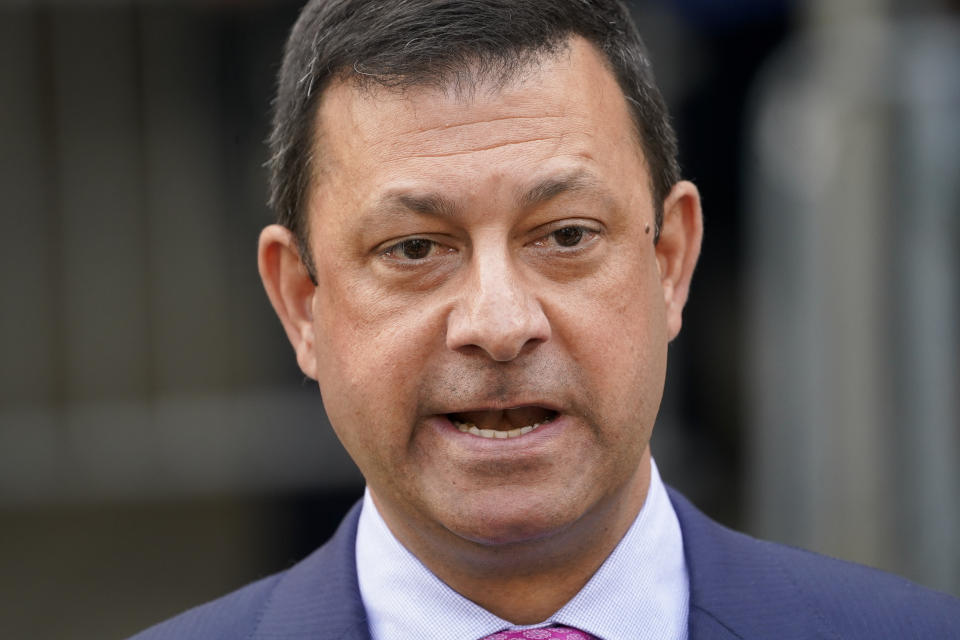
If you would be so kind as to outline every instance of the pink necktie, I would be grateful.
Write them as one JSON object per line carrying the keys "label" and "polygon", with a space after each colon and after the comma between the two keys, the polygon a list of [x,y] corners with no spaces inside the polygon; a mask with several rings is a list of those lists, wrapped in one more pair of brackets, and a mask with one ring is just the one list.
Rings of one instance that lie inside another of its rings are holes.
{"label": "pink necktie", "polygon": [[548,640],[552,639],[559,640],[598,640],[596,637],[585,632],[568,627],[560,626],[550,626],[541,628],[511,631],[503,631],[493,634],[481,639],[482,640]]}

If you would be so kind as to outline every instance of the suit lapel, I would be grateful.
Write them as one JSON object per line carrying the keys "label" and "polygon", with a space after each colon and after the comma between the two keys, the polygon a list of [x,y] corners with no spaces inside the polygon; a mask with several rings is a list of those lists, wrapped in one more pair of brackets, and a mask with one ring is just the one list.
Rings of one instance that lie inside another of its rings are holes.
{"label": "suit lapel", "polygon": [[710,520],[678,493],[670,488],[669,493],[680,523],[690,583],[689,640],[713,640],[777,638],[781,640],[822,637],[809,626],[815,616],[804,604],[805,600],[782,564],[781,552],[777,546],[730,530]]}
{"label": "suit lapel", "polygon": [[371,640],[358,585],[355,558],[355,541],[361,502],[357,502],[344,519],[334,536],[324,545],[285,573],[277,585],[252,638],[254,640],[284,639],[291,640]]}
{"label": "suit lapel", "polygon": [[[736,625],[742,599],[735,593],[736,587],[730,583],[729,569],[736,572],[735,563],[725,561],[730,557],[729,542],[718,538],[725,530],[700,512],[679,493],[668,487],[668,492],[681,526],[684,550],[690,585],[690,595],[688,627],[689,640],[729,640],[745,637],[729,625]],[[741,602],[725,602],[726,595],[736,598]]]}

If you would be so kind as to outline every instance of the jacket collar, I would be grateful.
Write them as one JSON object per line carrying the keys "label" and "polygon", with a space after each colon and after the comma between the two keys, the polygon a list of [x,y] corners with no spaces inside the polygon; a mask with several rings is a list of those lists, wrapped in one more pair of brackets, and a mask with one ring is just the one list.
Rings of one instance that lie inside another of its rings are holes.
{"label": "jacket collar", "polygon": [[733,531],[709,519],[674,489],[668,490],[681,526],[690,584],[689,640],[720,640],[776,637],[782,640],[821,637],[824,631],[820,626],[821,614],[817,605],[798,586],[787,565],[789,549]]}
{"label": "jacket collar", "polygon": [[357,502],[349,512],[331,539],[305,559],[286,572],[275,587],[251,640],[283,639],[288,640],[304,640],[320,638],[327,640],[370,640],[365,613],[357,584],[355,545],[357,526],[361,503]]}

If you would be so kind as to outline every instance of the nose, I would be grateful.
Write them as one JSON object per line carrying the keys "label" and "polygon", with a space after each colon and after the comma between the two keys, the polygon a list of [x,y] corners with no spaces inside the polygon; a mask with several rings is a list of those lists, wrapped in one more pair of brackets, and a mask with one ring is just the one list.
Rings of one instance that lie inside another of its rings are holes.
{"label": "nose", "polygon": [[470,274],[448,318],[446,339],[447,347],[453,350],[480,349],[495,361],[508,362],[518,357],[527,347],[548,340],[551,331],[549,322],[537,297],[512,264],[508,255],[496,255],[480,256],[475,253]]}

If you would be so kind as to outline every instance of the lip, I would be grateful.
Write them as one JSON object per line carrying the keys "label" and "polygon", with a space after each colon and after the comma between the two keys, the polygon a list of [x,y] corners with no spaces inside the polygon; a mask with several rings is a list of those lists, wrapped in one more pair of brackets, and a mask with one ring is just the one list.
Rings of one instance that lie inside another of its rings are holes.
{"label": "lip", "polygon": [[558,414],[563,414],[562,409],[550,402],[535,400],[527,402],[512,402],[494,403],[482,405],[468,406],[464,406],[453,408],[445,408],[437,411],[437,415],[446,415],[456,413],[463,413],[485,411],[500,411],[533,407],[545,409]]}
{"label": "lip", "polygon": [[[450,439],[459,447],[464,447],[479,453],[495,453],[500,455],[523,451],[542,446],[557,436],[567,427],[571,417],[542,403],[532,403],[524,405],[509,404],[502,409],[529,406],[537,406],[556,412],[554,418],[529,433],[514,438],[485,438],[462,432],[451,421],[446,413],[432,415],[428,421],[443,439]],[[463,411],[499,410],[488,408],[482,409],[472,409]],[[459,413],[459,411],[452,411],[449,413]]]}

